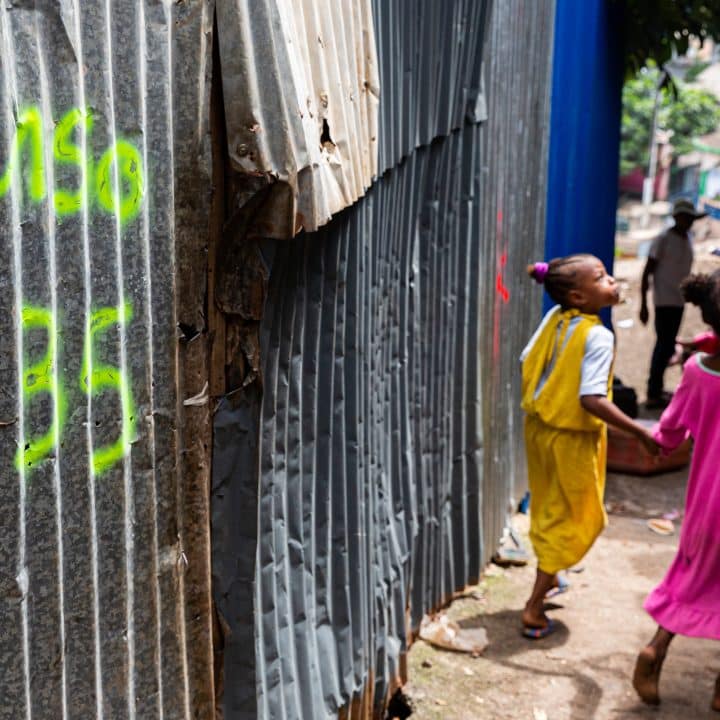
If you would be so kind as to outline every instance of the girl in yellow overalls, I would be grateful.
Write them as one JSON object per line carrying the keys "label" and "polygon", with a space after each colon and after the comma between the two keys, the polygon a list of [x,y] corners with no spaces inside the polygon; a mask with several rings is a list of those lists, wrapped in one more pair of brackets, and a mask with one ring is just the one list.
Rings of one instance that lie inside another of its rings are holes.
{"label": "girl in yellow overalls", "polygon": [[616,304],[619,299],[618,287],[600,260],[590,255],[574,255],[528,266],[528,274],[544,287],[556,305],[545,317],[522,355],[522,406],[526,413],[525,431],[530,497],[530,537],[538,562],[535,584],[522,616],[523,634],[530,638],[546,637],[554,628],[543,609],[546,593],[560,584],[556,573],[579,562],[589,549],[607,522],[603,501],[607,442],[606,422],[634,434],[656,455],[657,447],[649,431],[624,414],[610,399],[614,353],[614,335],[603,326],[598,314],[601,309]]}

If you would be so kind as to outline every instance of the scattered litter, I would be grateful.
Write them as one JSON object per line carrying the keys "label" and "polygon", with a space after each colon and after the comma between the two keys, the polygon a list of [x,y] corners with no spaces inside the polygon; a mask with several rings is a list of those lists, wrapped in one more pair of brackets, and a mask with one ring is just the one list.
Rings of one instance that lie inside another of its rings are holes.
{"label": "scattered litter", "polygon": [[615,514],[622,513],[626,511],[626,507],[624,503],[619,501],[612,501],[610,502],[606,502],[605,505],[606,512],[610,514]]}
{"label": "scattered litter", "polygon": [[529,553],[523,548],[508,546],[501,546],[492,557],[492,562],[500,567],[521,566],[527,565],[529,561]]}
{"label": "scattered litter", "polygon": [[712,255],[716,256],[720,256],[720,248],[714,248],[714,249],[710,251]]}
{"label": "scattered litter", "polygon": [[659,518],[652,518],[647,521],[647,525],[650,530],[660,535],[672,535],[674,532],[674,525],[671,519]]}
{"label": "scattered litter", "polygon": [[529,510],[530,499],[530,495],[529,491],[525,493],[518,506],[518,512],[523,514],[527,514]]}
{"label": "scattered litter", "polygon": [[624,500],[620,501],[610,501],[605,504],[606,511],[611,514],[625,514],[654,515],[659,515],[660,511],[647,512],[641,505],[631,500]]}
{"label": "scattered litter", "polygon": [[537,708],[533,708],[533,720],[548,720],[547,714],[544,710]]}
{"label": "scattered litter", "polygon": [[675,520],[679,518],[680,517],[680,513],[678,509],[673,509],[673,510],[662,515],[663,519],[670,520]]}
{"label": "scattered litter", "polygon": [[426,659],[422,661],[421,665],[422,667],[428,669],[433,667],[431,666],[433,666],[431,661],[427,659]]}
{"label": "scattered litter", "polygon": [[617,322],[616,324],[619,328],[624,329],[628,329],[634,326],[634,320],[631,318],[627,318],[629,319],[624,319]]}
{"label": "scattered litter", "polygon": [[483,652],[488,645],[487,631],[483,628],[463,628],[451,621],[446,615],[442,614],[431,618],[425,615],[421,623],[419,637],[434,646],[454,651],[469,653],[473,655],[478,655]]}
{"label": "scattered litter", "polygon": [[463,667],[463,673],[467,676],[473,676],[476,674],[471,669],[467,667]]}
{"label": "scattered litter", "polygon": [[484,699],[476,695],[474,696],[473,697],[475,702],[479,704],[483,704],[484,703]]}
{"label": "scattered litter", "polygon": [[530,556],[519,535],[513,527],[506,527],[500,546],[491,559],[493,563],[502,567],[519,566],[524,566],[529,562]]}
{"label": "scattered litter", "polygon": [[444,700],[437,698],[436,697],[435,702],[436,704],[440,706],[446,706],[447,704],[448,703]]}

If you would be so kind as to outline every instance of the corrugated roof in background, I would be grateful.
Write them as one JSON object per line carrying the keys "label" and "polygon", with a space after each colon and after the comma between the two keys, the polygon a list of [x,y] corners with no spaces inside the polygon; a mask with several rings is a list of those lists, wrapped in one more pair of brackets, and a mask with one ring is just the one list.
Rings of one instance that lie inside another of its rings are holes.
{"label": "corrugated roof in background", "polygon": [[194,371],[203,364],[204,348],[177,341],[177,320],[202,328],[205,271],[196,227],[208,222],[209,190],[206,93],[211,17],[207,3],[84,3],[68,0],[58,3],[2,3],[0,11],[0,321],[4,349],[0,356],[0,547],[0,716],[11,718],[210,718],[213,697],[210,631],[207,494],[209,424],[207,405],[184,407],[183,399],[200,393],[205,378]]}

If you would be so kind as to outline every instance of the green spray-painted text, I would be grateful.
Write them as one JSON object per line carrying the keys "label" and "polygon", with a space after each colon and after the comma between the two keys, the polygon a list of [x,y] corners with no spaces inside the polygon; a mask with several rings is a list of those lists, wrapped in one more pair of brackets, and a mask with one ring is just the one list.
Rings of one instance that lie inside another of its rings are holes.
{"label": "green spray-painted text", "polygon": [[23,368],[22,376],[24,399],[26,409],[37,396],[48,395],[52,400],[52,418],[49,429],[40,437],[27,439],[25,445],[18,450],[17,465],[24,464],[29,470],[49,454],[56,445],[57,439],[64,425],[66,413],[66,396],[60,380],[55,371],[57,363],[57,331],[55,319],[49,310],[25,305],[22,311],[23,332],[28,332],[35,329],[45,331],[47,335],[47,349],[45,355],[37,362]]}
{"label": "green spray-painted text", "polygon": [[[115,216],[124,224],[133,220],[140,212],[144,196],[144,174],[141,154],[135,146],[120,138],[104,152],[96,165],[88,149],[93,123],[91,111],[74,108],[65,114],[55,126],[52,135],[53,154],[56,167],[73,166],[80,170],[80,180],[77,188],[54,188],[52,199],[55,212],[61,217],[80,213],[87,204],[95,203],[102,211]],[[25,182],[29,199],[35,203],[43,202],[47,195],[47,172],[44,149],[45,135],[42,115],[38,107],[29,107],[19,115],[4,172],[0,177],[0,199],[8,193],[15,177],[20,186]]]}
{"label": "green spray-painted text", "polygon": [[120,436],[116,442],[93,451],[92,460],[94,472],[99,475],[124,457],[129,448],[134,436],[135,426],[135,414],[130,387],[126,377],[118,368],[95,361],[95,337],[114,324],[126,325],[132,319],[132,308],[127,302],[119,308],[103,308],[94,312],[90,316],[85,337],[85,348],[83,365],[81,375],[81,386],[92,398],[105,391],[114,391],[119,394],[122,408],[122,423]]}
{"label": "green spray-painted text", "polygon": [[[112,328],[125,326],[132,320],[132,307],[128,302],[118,307],[105,307],[91,312],[86,329],[82,367],[79,383],[84,393],[91,397],[107,392],[115,392],[119,396],[122,416],[120,434],[114,442],[92,449],[91,461],[95,475],[101,475],[127,455],[135,436],[136,421],[131,385],[127,376],[120,368],[105,363],[98,359],[97,345],[98,336]],[[64,383],[57,369],[58,341],[59,335],[56,319],[50,310],[26,305],[21,312],[24,337],[32,331],[44,331],[47,337],[45,354],[34,364],[24,360],[22,377],[24,402],[26,411],[41,394],[49,396],[51,403],[51,419],[49,429],[40,437],[28,437],[17,453],[16,466],[29,472],[54,451],[66,424],[68,403]]]}

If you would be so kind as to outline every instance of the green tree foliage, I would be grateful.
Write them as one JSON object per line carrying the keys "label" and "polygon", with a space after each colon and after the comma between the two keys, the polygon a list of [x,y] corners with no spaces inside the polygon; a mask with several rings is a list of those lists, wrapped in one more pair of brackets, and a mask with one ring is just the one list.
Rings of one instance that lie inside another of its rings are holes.
{"label": "green tree foliage", "polygon": [[[671,141],[677,155],[689,152],[693,138],[714,131],[720,124],[720,102],[710,93],[678,83],[674,89],[661,89],[661,101],[658,119],[658,128],[672,132]],[[637,167],[647,168],[649,157],[650,136],[656,93],[660,72],[656,67],[645,67],[624,85],[621,140],[621,174],[625,174]]]}
{"label": "green tree foliage", "polygon": [[684,54],[687,50],[690,37],[694,36],[702,40],[709,37],[720,38],[720,0],[612,0],[620,14],[624,36],[626,73],[629,79],[652,61],[661,67],[673,56],[673,52]]}

